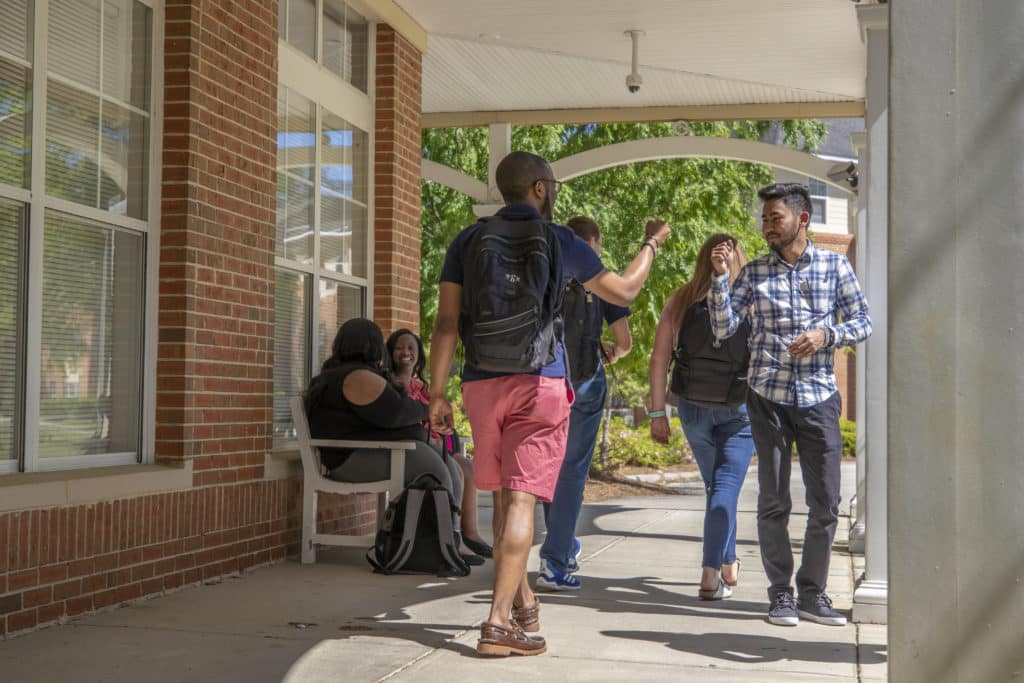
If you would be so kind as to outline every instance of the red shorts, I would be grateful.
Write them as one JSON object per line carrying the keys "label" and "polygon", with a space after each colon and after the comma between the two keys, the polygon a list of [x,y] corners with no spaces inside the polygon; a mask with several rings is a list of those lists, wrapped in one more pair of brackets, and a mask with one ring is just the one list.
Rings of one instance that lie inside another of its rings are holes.
{"label": "red shorts", "polygon": [[565,454],[572,397],[571,390],[565,379],[522,374],[465,382],[462,387],[463,403],[472,430],[474,459],[474,479],[478,490],[512,489],[527,492],[547,503],[552,498]]}

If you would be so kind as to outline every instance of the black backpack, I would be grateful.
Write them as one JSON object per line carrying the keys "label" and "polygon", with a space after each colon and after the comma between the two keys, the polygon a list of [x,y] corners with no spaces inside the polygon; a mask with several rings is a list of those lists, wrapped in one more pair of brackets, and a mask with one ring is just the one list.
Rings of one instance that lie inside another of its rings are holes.
{"label": "black backpack", "polygon": [[433,474],[424,473],[412,481],[387,507],[383,523],[376,536],[375,543],[367,552],[367,559],[377,572],[388,574],[434,574],[438,576],[467,576],[471,571],[457,550],[459,545],[455,532],[454,519],[459,510],[450,493]]}
{"label": "black backpack", "polygon": [[561,252],[555,232],[549,224],[541,220],[509,221],[495,216],[482,219],[482,224],[466,245],[459,330],[468,363],[480,370],[507,373],[530,373],[555,360],[556,346],[560,332],[560,310],[562,295],[561,268]]}
{"label": "black backpack", "polygon": [[573,384],[592,379],[598,371],[602,353],[600,334],[602,327],[600,318],[601,308],[599,300],[573,277],[566,286],[562,304],[562,316],[564,328],[564,340],[570,378]]}
{"label": "black backpack", "polygon": [[745,402],[748,387],[747,376],[750,355],[748,342],[751,328],[748,315],[741,321],[734,335],[722,341],[715,340],[706,300],[701,300],[692,305],[686,312],[678,333],[670,389],[676,395],[695,404],[713,407],[738,407]]}

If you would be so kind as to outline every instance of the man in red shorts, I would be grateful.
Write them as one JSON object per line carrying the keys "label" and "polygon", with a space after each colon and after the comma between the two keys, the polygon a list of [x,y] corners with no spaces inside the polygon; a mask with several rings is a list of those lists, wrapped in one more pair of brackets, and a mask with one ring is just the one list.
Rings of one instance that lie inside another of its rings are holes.
{"label": "man in red shorts", "polygon": [[[527,563],[533,537],[534,506],[537,500],[551,501],[565,452],[571,400],[559,328],[555,323],[550,353],[534,371],[502,372],[482,369],[467,361],[463,369],[463,402],[472,428],[476,487],[494,492],[494,586],[490,615],[482,626],[477,651],[487,655],[539,654],[547,650],[544,638],[523,633],[539,631],[539,604],[527,581]],[[496,183],[507,205],[494,218],[505,225],[519,221],[525,234],[543,220],[551,229],[548,256],[557,269],[555,287],[562,292],[571,276],[605,301],[624,306],[632,302],[644,284],[656,254],[671,230],[664,221],[648,221],[643,246],[621,276],[604,268],[597,254],[568,228],[550,223],[559,183],[544,158],[524,152],[512,152],[501,161],[496,170]],[[462,230],[448,248],[440,278],[439,307],[431,345],[430,420],[441,434],[450,431],[452,407],[445,397],[447,380],[460,332],[468,352],[494,343],[467,313],[466,296],[479,298],[490,284],[497,290],[507,282],[469,283],[464,293],[468,267],[474,274],[481,247],[478,231],[487,230],[483,221]],[[546,310],[533,317],[549,321],[558,311]],[[513,281],[519,278],[506,272],[505,277]]]}

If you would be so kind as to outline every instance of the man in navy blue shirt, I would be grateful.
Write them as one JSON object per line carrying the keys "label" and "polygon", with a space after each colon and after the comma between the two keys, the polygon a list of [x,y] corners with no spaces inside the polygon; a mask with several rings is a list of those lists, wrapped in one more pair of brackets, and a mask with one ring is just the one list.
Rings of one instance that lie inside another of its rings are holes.
{"label": "man in navy blue shirt", "polygon": [[[463,403],[473,431],[476,487],[495,492],[494,519],[495,576],[490,615],[482,626],[477,652],[492,655],[534,655],[546,651],[545,639],[523,633],[539,631],[539,604],[528,582],[526,566],[532,541],[535,502],[551,500],[565,451],[572,396],[566,378],[563,346],[558,342],[554,360],[533,373],[504,374],[484,371],[467,364],[463,370]],[[657,251],[671,230],[664,221],[649,221],[640,251],[621,276],[605,269],[596,253],[567,227],[551,224],[560,248],[562,269],[560,284],[563,288],[571,276],[609,303],[626,306],[639,294]],[[463,230],[448,248],[440,280],[439,307],[431,345],[430,420],[439,433],[451,432],[451,406],[446,397],[446,385],[457,342],[468,243],[483,225],[478,223]],[[496,168],[496,182],[507,205],[497,215],[507,222],[551,221],[559,183],[544,158],[524,152],[512,152]]]}
{"label": "man in navy blue shirt", "polygon": [[[591,464],[607,392],[607,381],[603,364],[612,364],[629,353],[633,344],[627,318],[630,314],[629,308],[608,303],[575,283],[571,285],[578,294],[584,294],[588,314],[585,321],[591,328],[578,330],[566,319],[565,340],[569,347],[600,357],[592,376],[583,377],[579,374],[585,365],[588,372],[594,359],[581,359],[570,364],[575,399],[571,408],[565,457],[561,467],[552,501],[544,505],[546,536],[540,551],[540,569],[536,582],[537,589],[556,591],[579,590],[582,581],[573,574],[579,569],[578,560],[583,548],[574,533],[582,505],[584,489]],[[578,216],[569,220],[568,225],[597,255],[602,254],[600,226],[590,218]],[[614,341],[600,341],[604,324],[608,325]]]}

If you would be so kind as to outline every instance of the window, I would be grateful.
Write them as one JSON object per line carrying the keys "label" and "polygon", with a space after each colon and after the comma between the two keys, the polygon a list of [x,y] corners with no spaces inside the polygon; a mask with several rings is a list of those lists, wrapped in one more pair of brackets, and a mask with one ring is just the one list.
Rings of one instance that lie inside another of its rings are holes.
{"label": "window", "polygon": [[24,332],[24,289],[22,282],[27,211],[24,205],[0,200],[0,472],[13,471],[18,465],[23,388],[21,379],[24,362],[22,336]]}
{"label": "window", "polygon": [[811,197],[812,206],[812,210],[811,224],[826,224],[828,219],[827,212],[827,185],[822,181],[810,177],[808,181],[808,186]]}
{"label": "window", "polygon": [[369,21],[341,0],[280,0],[278,21],[280,38],[362,92],[367,93],[369,42]]}
{"label": "window", "polygon": [[[138,462],[143,452],[143,384],[147,251],[157,240],[150,223],[150,160],[154,156],[150,132],[154,95],[151,88],[155,57],[150,0],[4,0],[0,5],[0,472],[45,470]],[[32,68],[45,56],[45,73]]]}
{"label": "window", "polygon": [[[341,0],[280,0],[279,11],[281,61],[293,66],[281,69],[278,108],[277,203],[273,429],[275,447],[294,437],[289,400],[301,392],[329,354],[337,329],[348,319],[366,315],[372,275],[369,193],[370,187],[369,129],[373,119],[373,108],[367,95],[372,32],[370,22]],[[307,68],[302,55],[320,64],[323,69]]]}

